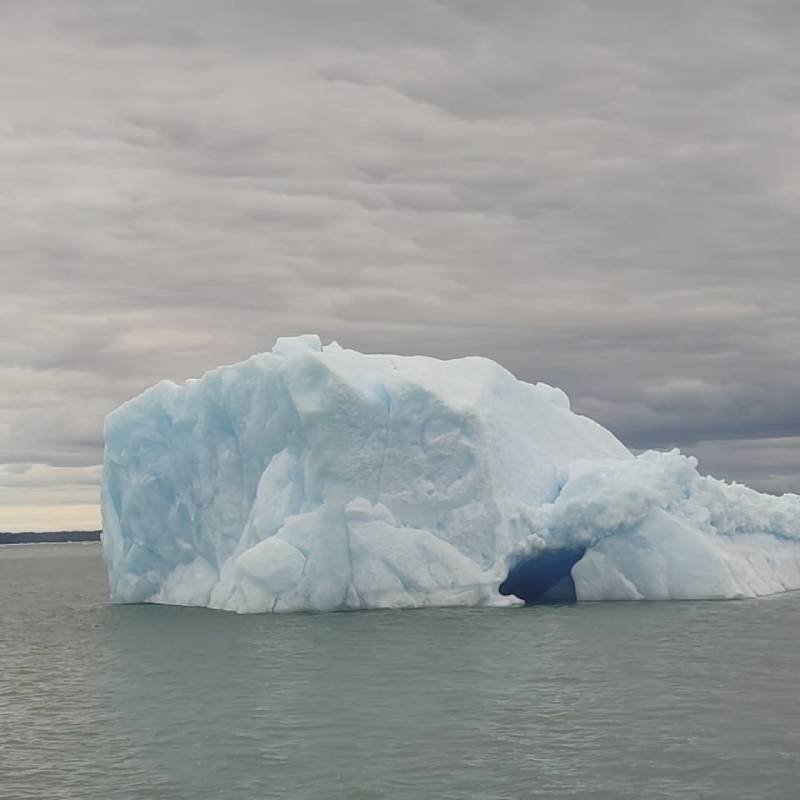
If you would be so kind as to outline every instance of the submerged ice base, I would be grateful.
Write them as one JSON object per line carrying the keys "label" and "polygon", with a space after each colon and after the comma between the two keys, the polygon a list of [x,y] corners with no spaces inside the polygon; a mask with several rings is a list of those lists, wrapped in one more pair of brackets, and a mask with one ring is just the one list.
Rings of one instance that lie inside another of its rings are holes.
{"label": "submerged ice base", "polygon": [[272,351],[181,384],[161,382],[107,417],[103,494],[104,548],[113,600],[207,606],[241,612],[322,610],[441,605],[506,605],[571,592],[577,600],[727,598],[749,597],[800,588],[800,495],[774,497],[698,475],[695,461],[676,452],[633,455],[604,427],[571,411],[566,394],[550,385],[523,383],[491,360],[366,355],[306,336],[278,340]]}

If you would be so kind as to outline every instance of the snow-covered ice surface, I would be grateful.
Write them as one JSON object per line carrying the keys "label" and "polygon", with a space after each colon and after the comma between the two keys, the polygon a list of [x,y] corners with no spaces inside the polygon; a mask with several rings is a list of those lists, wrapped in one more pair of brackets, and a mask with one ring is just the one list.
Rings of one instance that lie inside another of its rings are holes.
{"label": "snow-covered ice surface", "polygon": [[[550,385],[523,383],[491,360],[366,355],[308,336],[279,339],[271,351],[178,385],[162,381],[107,417],[103,496],[104,548],[113,600],[207,606],[241,612],[322,610],[439,605],[506,605],[522,601],[498,591],[512,568],[539,563],[537,592],[571,577],[577,600],[751,597],[800,588],[800,495],[774,497],[698,475],[695,461],[676,452],[633,455],[604,427],[571,411],[566,394]],[[575,553],[564,575],[542,574],[542,556],[556,552]]]}

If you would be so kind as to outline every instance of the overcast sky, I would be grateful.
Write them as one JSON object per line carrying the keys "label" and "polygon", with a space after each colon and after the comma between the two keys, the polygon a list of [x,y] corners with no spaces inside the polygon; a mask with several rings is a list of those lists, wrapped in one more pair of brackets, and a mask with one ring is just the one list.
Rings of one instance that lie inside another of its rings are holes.
{"label": "overcast sky", "polygon": [[800,490],[800,6],[795,0],[748,2],[454,2],[373,0],[56,2],[0,2],[0,530],[96,526],[104,414],[160,378],[182,379],[269,348],[276,336],[309,331],[365,351],[491,356],[524,378],[561,385],[576,407],[611,428],[632,448],[678,446],[699,456],[703,470],[773,492]]}

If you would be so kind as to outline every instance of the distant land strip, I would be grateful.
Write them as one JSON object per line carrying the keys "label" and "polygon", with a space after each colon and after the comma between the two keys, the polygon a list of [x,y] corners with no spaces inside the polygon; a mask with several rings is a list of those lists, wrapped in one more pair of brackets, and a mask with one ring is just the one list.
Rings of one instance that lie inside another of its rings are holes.
{"label": "distant land strip", "polygon": [[0,532],[0,544],[58,543],[67,542],[88,542],[101,540],[101,530],[93,531],[68,531],[46,532],[28,532],[12,533]]}

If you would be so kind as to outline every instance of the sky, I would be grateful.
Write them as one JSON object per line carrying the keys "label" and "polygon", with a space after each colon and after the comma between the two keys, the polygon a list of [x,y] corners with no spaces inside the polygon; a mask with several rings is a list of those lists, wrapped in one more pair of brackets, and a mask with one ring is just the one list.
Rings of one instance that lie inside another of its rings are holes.
{"label": "sky", "polygon": [[269,349],[276,336],[311,332],[367,352],[423,353],[444,357],[478,354],[496,359],[523,379],[559,385],[570,394],[575,409],[602,422],[633,449],[679,447],[697,456],[703,471],[772,492],[800,491],[800,8],[794,0],[747,2],[582,2],[373,0],[61,2],[0,3],[0,530],[97,528],[104,414],[161,378],[180,380]]}

